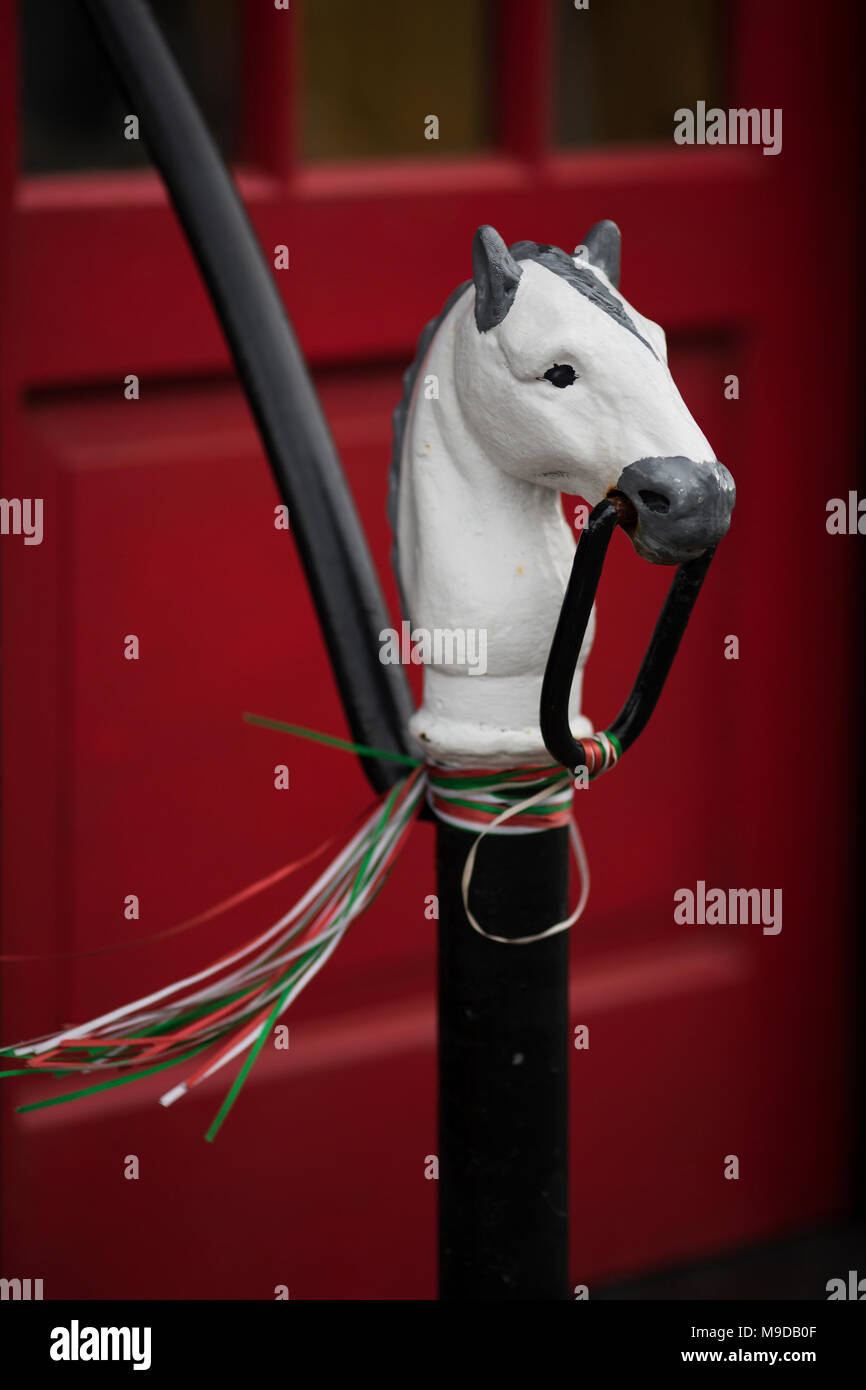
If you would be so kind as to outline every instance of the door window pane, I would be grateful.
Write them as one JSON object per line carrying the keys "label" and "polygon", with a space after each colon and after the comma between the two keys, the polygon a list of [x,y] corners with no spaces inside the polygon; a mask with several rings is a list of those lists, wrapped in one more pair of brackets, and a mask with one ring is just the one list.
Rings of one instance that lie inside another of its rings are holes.
{"label": "door window pane", "polygon": [[587,10],[577,10],[572,0],[557,0],[557,72],[556,117],[557,144],[575,146],[632,142],[673,142],[674,112],[681,107],[695,108],[696,101],[705,100],[708,106],[724,105],[726,28],[722,0],[592,0]]}
{"label": "door window pane", "polygon": [[[21,43],[21,168],[24,173],[137,167],[149,163],[144,141],[124,138],[124,116],[130,114],[127,99],[121,95],[107,58],[77,0],[22,0],[19,8]],[[236,102],[237,0],[150,0],[150,6],[224,155],[231,160],[235,152]]]}
{"label": "door window pane", "polygon": [[[436,0],[435,4],[409,3],[405,0],[307,0],[303,10],[302,154],[309,159],[353,159],[478,151],[488,142],[488,8],[483,0]],[[430,115],[438,118],[438,139],[427,138]]]}

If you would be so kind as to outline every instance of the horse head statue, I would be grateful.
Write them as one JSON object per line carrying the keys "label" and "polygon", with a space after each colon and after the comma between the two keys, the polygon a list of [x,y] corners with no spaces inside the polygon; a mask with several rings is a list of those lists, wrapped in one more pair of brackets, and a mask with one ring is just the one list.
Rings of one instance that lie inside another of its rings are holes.
{"label": "horse head statue", "polygon": [[[668,368],[664,331],[633,308],[619,292],[620,233],[610,221],[596,224],[571,256],[557,247],[522,240],[508,248],[493,227],[479,227],[472,246],[473,278],[457,288],[423,334],[396,416],[389,508],[395,538],[394,563],[406,619],[438,657],[425,666],[423,700],[408,729],[428,760],[445,764],[499,767],[550,760],[539,731],[539,696],[547,656],[573,558],[574,536],[563,515],[559,493],[577,494],[593,506],[608,495],[619,497],[635,551],[649,562],[672,565],[694,558],[726,534],[735,498],[734,484],[685,406]],[[576,739],[593,732],[581,709],[582,672],[595,628],[590,621],[571,691],[569,710]],[[468,658],[484,649],[484,662]]]}

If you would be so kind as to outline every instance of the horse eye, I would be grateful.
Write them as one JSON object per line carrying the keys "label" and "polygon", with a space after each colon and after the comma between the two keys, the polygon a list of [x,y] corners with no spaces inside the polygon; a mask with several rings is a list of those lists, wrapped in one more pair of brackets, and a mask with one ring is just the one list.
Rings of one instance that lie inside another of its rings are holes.
{"label": "horse eye", "polygon": [[574,370],[570,365],[564,365],[556,364],[544,373],[544,377],[552,383],[556,388],[564,388],[573,384],[578,377]]}

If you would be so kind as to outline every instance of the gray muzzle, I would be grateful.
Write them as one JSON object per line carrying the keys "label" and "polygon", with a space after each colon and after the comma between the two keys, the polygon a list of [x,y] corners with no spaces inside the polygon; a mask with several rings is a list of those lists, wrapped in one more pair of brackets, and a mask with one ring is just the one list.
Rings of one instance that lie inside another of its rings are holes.
{"label": "gray muzzle", "polygon": [[728,530],[736,497],[734,480],[728,470],[718,461],[696,462],[683,457],[657,457],[638,460],[624,468],[614,491],[627,499],[634,512],[624,524],[639,556],[653,563],[674,565],[695,558],[720,540]]}

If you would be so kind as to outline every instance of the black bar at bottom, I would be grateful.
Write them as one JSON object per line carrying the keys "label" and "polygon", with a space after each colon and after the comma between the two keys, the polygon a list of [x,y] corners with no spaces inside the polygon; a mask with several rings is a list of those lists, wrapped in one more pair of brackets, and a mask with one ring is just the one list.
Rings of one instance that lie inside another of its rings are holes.
{"label": "black bar at bottom", "polygon": [[[562,1300],[570,1298],[568,1259],[568,932],[526,946],[489,942],[471,928],[463,909],[460,882],[472,835],[437,821],[437,857],[439,896],[439,1205],[440,1300]],[[489,836],[478,849],[469,905],[482,927],[501,936],[529,935],[563,919],[568,913],[568,830],[557,829],[526,836]]]}

